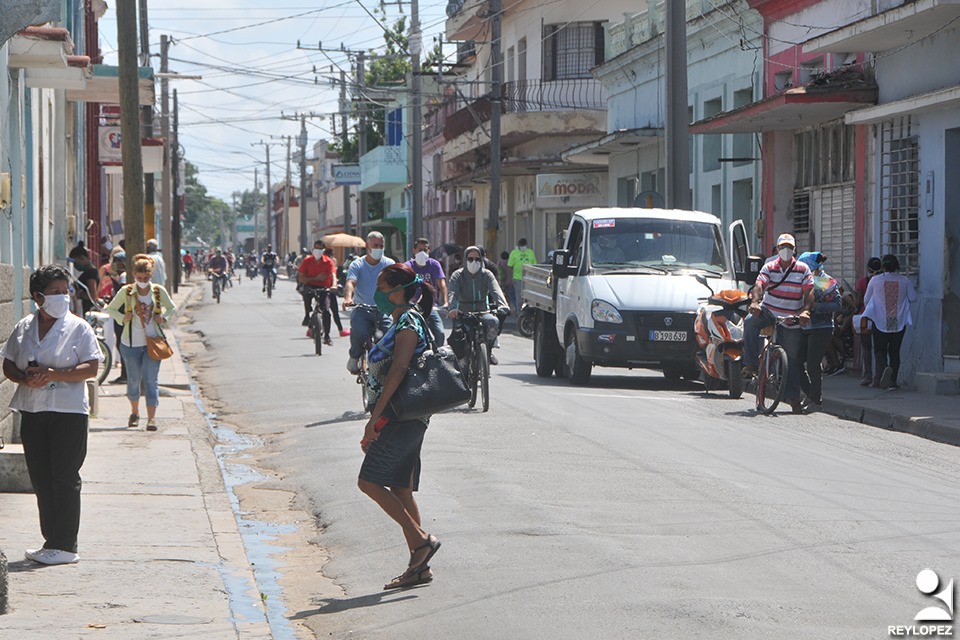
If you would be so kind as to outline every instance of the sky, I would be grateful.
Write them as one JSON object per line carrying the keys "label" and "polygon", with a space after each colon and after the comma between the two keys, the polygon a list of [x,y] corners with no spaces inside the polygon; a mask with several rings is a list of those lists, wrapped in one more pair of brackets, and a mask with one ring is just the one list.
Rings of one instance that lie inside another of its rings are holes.
{"label": "sky", "polygon": [[[300,113],[328,114],[338,112],[339,86],[332,86],[327,77],[339,77],[340,69],[351,72],[347,54],[316,51],[320,42],[324,48],[374,51],[383,46],[382,29],[370,13],[379,7],[379,0],[275,0],[274,4],[260,0],[148,0],[149,37],[154,70],[159,71],[160,36],[172,37],[169,53],[169,71],[189,75],[202,75],[202,80],[170,80],[170,91],[178,89],[180,140],[186,159],[200,169],[199,178],[211,194],[230,202],[232,192],[254,188],[254,168],[258,166],[261,189],[264,183],[265,149],[261,142],[270,144],[271,183],[284,178],[286,165],[284,136],[298,136],[300,121],[281,119]],[[447,0],[420,0],[419,7],[425,51],[431,49],[433,37],[443,33]],[[105,64],[117,64],[115,0],[99,23],[101,47]],[[308,154],[317,140],[332,140],[330,116],[307,118]],[[388,14],[384,24],[393,25],[402,13],[409,16],[409,2],[400,7],[396,1],[384,5]],[[160,85],[157,81],[157,114],[159,109]]]}

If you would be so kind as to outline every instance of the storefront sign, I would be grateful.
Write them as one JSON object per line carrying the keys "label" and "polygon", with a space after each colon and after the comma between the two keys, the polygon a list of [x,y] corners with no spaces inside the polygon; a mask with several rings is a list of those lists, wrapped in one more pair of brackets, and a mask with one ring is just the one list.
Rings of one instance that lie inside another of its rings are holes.
{"label": "storefront sign", "polygon": [[333,165],[332,170],[335,184],[340,185],[357,185],[361,184],[361,174],[360,165],[355,164],[349,165]]}
{"label": "storefront sign", "polygon": [[569,203],[580,206],[587,205],[604,205],[603,187],[600,174],[541,174],[536,177],[537,189],[537,206],[546,207],[553,207],[562,206]]}
{"label": "storefront sign", "polygon": [[118,126],[99,127],[99,159],[101,163],[116,163],[121,162],[122,158],[121,153],[121,128]]}

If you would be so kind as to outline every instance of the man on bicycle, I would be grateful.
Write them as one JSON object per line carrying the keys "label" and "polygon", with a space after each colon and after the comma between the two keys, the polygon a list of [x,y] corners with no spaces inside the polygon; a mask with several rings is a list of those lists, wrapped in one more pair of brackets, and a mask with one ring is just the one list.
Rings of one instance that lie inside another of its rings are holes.
{"label": "man on bicycle", "polygon": [[764,264],[751,291],[751,304],[744,325],[743,375],[752,375],[756,373],[761,349],[760,330],[776,319],[794,316],[799,316],[799,326],[779,325],[776,329],[775,337],[787,354],[788,366],[784,398],[795,414],[803,412],[800,402],[801,389],[800,384],[802,333],[799,328],[808,324],[813,303],[814,278],[808,266],[795,258],[795,238],[787,233],[780,235],[777,242],[778,255]]}
{"label": "man on bicycle", "polygon": [[220,248],[216,248],[215,255],[208,263],[208,270],[214,274],[214,277],[221,279],[221,289],[223,289],[228,279],[229,267],[227,259],[223,256]]}
{"label": "man on bicycle", "polygon": [[366,305],[352,310],[350,318],[351,325],[349,357],[346,368],[353,374],[357,374],[359,370],[359,359],[363,354],[367,344],[378,328],[385,333],[392,322],[390,318],[369,307],[375,305],[374,295],[377,289],[377,280],[381,271],[388,266],[394,264],[393,260],[384,256],[385,240],[381,233],[372,230],[367,236],[366,246],[368,254],[353,261],[348,268],[344,290],[343,308],[346,309],[355,304]]}
{"label": "man on bicycle", "polygon": [[414,258],[405,263],[417,274],[421,276],[426,283],[431,285],[436,290],[438,303],[433,308],[430,314],[426,319],[437,347],[443,346],[445,337],[443,324],[438,309],[447,300],[447,292],[446,279],[442,267],[438,261],[429,257],[430,241],[426,238],[418,238],[413,246]]}
{"label": "man on bicycle", "polygon": [[[309,326],[313,298],[317,296],[322,312],[323,344],[333,345],[330,337],[331,311],[327,304],[327,290],[334,286],[335,265],[332,259],[325,255],[322,241],[318,240],[314,244],[312,252],[303,259],[298,269],[297,279],[300,285],[305,311],[302,326]],[[307,328],[307,337],[312,337],[311,329]]]}
{"label": "man on bicycle", "polygon": [[266,250],[261,254],[260,261],[261,272],[264,278],[264,282],[262,291],[266,292],[266,277],[272,278],[272,286],[276,287],[276,268],[279,260],[277,254],[272,251],[272,244],[266,244]]}
{"label": "man on bicycle", "polygon": [[497,309],[508,309],[507,302],[494,273],[484,268],[484,261],[480,248],[476,246],[469,246],[464,253],[465,266],[452,273],[448,286],[448,300],[449,316],[454,322],[450,343],[454,346],[454,334],[462,331],[460,320],[461,312],[483,312],[482,319],[487,328],[486,336],[490,363],[494,365],[499,363],[493,352],[500,321],[490,312],[492,300]]}

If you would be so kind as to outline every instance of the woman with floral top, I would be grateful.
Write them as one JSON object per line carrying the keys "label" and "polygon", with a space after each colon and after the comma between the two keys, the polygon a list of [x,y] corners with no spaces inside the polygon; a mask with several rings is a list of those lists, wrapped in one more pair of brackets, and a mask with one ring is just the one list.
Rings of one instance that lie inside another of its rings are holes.
{"label": "woman with floral top", "polygon": [[410,554],[406,570],[386,585],[384,589],[402,588],[432,581],[433,575],[428,563],[441,545],[440,541],[422,528],[420,511],[413,494],[418,490],[421,465],[420,451],[430,417],[400,422],[391,418],[388,411],[389,401],[404,379],[412,360],[428,348],[424,317],[430,314],[434,303],[434,291],[406,264],[394,264],[383,269],[378,278],[374,298],[380,312],[391,317],[393,324],[380,341],[373,346],[368,355],[369,371],[367,382],[371,415],[366,425],[361,447],[366,454],[359,475],[358,485],[360,490],[376,502],[402,529]]}

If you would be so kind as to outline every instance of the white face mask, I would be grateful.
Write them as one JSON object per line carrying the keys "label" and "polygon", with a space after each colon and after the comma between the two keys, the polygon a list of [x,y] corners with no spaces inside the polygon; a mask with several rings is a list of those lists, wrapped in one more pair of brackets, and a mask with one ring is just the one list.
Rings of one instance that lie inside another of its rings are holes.
{"label": "white face mask", "polygon": [[781,248],[778,252],[780,259],[785,262],[789,261],[793,257],[795,253],[794,249],[785,247],[786,248]]}
{"label": "white face mask", "polygon": [[139,281],[136,281],[136,286],[140,289],[147,289],[150,287],[151,283],[150,281],[143,282]]}
{"label": "white face mask", "polygon": [[466,266],[468,270],[471,274],[475,274],[479,272],[482,267],[482,262],[468,262]]}
{"label": "white face mask", "polygon": [[47,314],[54,318],[62,318],[68,313],[70,304],[70,296],[67,294],[51,294],[49,295],[44,295],[44,303],[40,306]]}
{"label": "white face mask", "polygon": [[382,258],[384,253],[384,249],[380,248],[375,248],[370,250],[370,257],[374,260],[378,261]]}
{"label": "white face mask", "polygon": [[314,249],[312,252],[313,256],[316,260],[320,260],[323,254],[323,251],[319,249]]}
{"label": "white face mask", "polygon": [[426,265],[429,258],[429,255],[424,251],[419,251],[415,256],[415,261],[417,265],[422,267]]}

